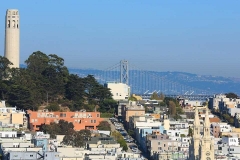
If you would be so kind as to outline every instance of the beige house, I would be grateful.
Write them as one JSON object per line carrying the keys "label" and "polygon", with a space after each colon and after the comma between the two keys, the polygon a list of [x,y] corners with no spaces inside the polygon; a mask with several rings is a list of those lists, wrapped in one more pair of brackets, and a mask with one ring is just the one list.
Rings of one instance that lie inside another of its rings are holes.
{"label": "beige house", "polygon": [[25,116],[26,113],[24,111],[18,110],[17,111],[16,107],[6,107],[5,101],[1,101],[0,104],[0,120],[2,123],[2,127],[3,125],[7,126],[11,124],[20,126],[21,127],[27,127],[27,118]]}
{"label": "beige house", "polygon": [[122,106],[122,118],[124,122],[127,127],[129,126],[129,120],[131,116],[144,116],[145,114],[145,108],[141,105],[138,104],[134,101],[129,101],[129,104],[124,106]]}

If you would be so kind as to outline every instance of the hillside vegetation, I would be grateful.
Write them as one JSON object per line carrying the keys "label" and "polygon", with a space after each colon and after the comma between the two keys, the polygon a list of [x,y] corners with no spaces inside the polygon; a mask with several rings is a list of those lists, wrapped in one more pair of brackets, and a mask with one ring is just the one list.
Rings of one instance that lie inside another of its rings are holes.
{"label": "hillside vegetation", "polygon": [[103,112],[113,113],[115,105],[118,104],[113,99],[109,89],[98,83],[95,78],[91,75],[82,78],[74,74],[70,74],[67,67],[64,64],[64,59],[54,54],[47,55],[38,50],[37,52],[33,52],[25,62],[26,66],[25,68],[8,68],[11,62],[4,57],[0,56],[0,100],[6,100],[8,105],[15,106],[19,109],[28,110],[26,109],[38,110],[41,105],[41,108],[46,108],[53,111],[60,111],[67,108],[73,111],[84,109],[88,111],[92,111],[97,110]]}

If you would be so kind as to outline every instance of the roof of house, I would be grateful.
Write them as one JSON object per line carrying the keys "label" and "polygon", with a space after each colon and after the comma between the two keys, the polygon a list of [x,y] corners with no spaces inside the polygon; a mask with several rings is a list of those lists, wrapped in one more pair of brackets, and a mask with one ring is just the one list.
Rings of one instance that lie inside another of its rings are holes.
{"label": "roof of house", "polygon": [[214,118],[209,118],[210,123],[217,122],[221,122],[221,120],[217,117],[212,117]]}

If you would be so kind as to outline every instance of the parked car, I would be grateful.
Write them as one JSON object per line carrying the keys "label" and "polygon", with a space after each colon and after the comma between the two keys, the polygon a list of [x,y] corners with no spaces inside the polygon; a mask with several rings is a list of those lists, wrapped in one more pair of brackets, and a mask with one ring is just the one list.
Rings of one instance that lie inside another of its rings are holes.
{"label": "parked car", "polygon": [[131,149],[134,148],[138,148],[137,145],[136,145],[132,144],[134,145],[129,145],[130,150]]}
{"label": "parked car", "polygon": [[126,142],[131,143],[134,141],[131,139],[127,139]]}

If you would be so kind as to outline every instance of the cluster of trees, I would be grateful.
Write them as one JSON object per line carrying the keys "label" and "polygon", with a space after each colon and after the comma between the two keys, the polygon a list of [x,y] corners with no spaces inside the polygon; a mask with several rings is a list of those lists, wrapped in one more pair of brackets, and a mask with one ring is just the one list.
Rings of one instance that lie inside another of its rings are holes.
{"label": "cluster of trees", "polygon": [[97,82],[95,78],[91,75],[83,78],[73,74],[70,74],[66,66],[64,66],[64,59],[54,54],[47,55],[39,51],[33,52],[25,62],[27,68],[8,68],[11,63],[7,58],[0,56],[0,99],[4,99],[11,105],[25,110],[30,109],[37,110],[39,106],[49,104],[48,109],[53,110],[59,110],[61,106],[69,107],[70,110],[74,111],[82,109],[86,109],[88,111],[93,111],[97,105],[98,111],[113,113],[115,105],[117,105],[117,102],[113,100],[110,90]]}
{"label": "cluster of trees", "polygon": [[222,117],[229,123],[234,126],[234,117],[233,117],[228,114],[222,114]]}
{"label": "cluster of trees", "polygon": [[227,98],[234,98],[232,99],[237,98],[238,98],[238,95],[232,92],[227,93],[225,94]]}
{"label": "cluster of trees", "polygon": [[[212,113],[216,115],[222,119],[223,119],[229,123],[234,126],[235,125],[234,122],[234,117],[233,117],[230,115],[222,112],[217,109],[218,110],[214,109],[213,108]],[[229,98],[236,99],[240,97],[236,94],[232,92],[228,92],[230,93],[225,93],[226,97]]]}
{"label": "cluster of trees", "polygon": [[107,122],[109,121],[101,121],[97,127],[99,131],[100,130],[111,131],[111,125]]}
{"label": "cluster of trees", "polygon": [[128,147],[126,141],[124,140],[122,135],[117,131],[113,131],[111,135],[114,137],[123,149],[125,151],[129,150],[128,149]]}
{"label": "cluster of trees", "polygon": [[164,100],[165,97],[163,93],[159,93],[161,94],[159,96],[157,92],[155,92],[151,95],[150,99],[153,100]]}
{"label": "cluster of trees", "polygon": [[176,119],[177,119],[181,118],[180,114],[184,114],[183,113],[182,107],[178,104],[180,103],[175,99],[170,97],[165,97],[163,101],[168,107],[168,109],[169,115]]}
{"label": "cluster of trees", "polygon": [[56,135],[65,135],[62,142],[60,142],[64,145],[66,145],[76,147],[84,147],[87,141],[91,139],[91,134],[90,130],[85,130],[75,131],[74,129],[74,125],[70,122],[65,121],[63,120],[59,120],[59,123],[50,123],[49,125],[43,124],[39,129],[45,133],[51,134],[50,135],[51,138],[56,138]]}

